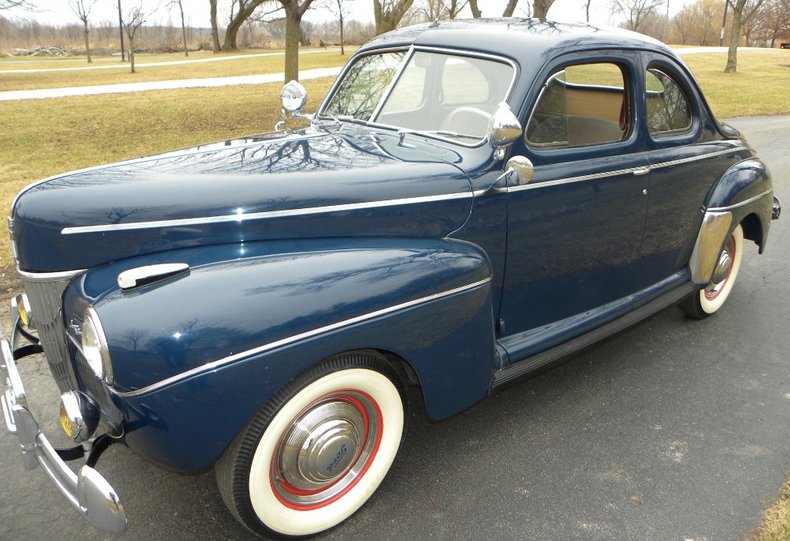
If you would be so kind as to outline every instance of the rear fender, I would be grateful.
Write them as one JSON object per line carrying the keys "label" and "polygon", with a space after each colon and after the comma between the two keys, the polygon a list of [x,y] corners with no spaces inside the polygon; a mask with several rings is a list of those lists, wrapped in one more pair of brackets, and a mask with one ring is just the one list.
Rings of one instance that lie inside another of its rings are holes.
{"label": "rear fender", "polygon": [[703,209],[703,221],[690,260],[691,280],[700,287],[705,286],[711,279],[719,253],[727,236],[734,227],[743,222],[746,238],[753,240],[758,246],[761,254],[764,250],[771,219],[773,196],[771,177],[766,167],[757,157],[739,162],[730,167],[714,185],[710,191]]}

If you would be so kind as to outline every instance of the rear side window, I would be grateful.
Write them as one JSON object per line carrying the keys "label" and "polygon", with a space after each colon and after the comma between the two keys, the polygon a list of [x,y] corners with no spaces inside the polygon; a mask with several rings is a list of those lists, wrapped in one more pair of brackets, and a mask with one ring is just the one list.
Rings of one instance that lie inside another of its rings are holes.
{"label": "rear side window", "polygon": [[679,84],[671,77],[662,71],[654,68],[648,68],[646,75],[646,91],[647,121],[649,132],[654,135],[658,135],[688,130],[691,126],[691,110],[688,99]]}
{"label": "rear side window", "polygon": [[526,139],[532,146],[583,146],[620,141],[627,137],[630,129],[630,107],[625,76],[622,69],[614,63],[595,63],[569,66],[551,75],[544,86],[527,126]]}

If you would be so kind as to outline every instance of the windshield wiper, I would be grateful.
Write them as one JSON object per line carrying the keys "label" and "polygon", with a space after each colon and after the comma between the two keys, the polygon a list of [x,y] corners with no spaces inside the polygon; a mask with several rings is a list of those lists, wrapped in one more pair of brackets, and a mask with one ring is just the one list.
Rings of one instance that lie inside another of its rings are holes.
{"label": "windshield wiper", "polygon": [[405,136],[410,134],[417,135],[434,135],[477,140],[481,138],[476,135],[462,133],[444,130],[428,130],[406,129],[399,129],[397,133],[399,137],[399,145],[403,144]]}
{"label": "windshield wiper", "polygon": [[342,122],[346,122],[363,125],[368,125],[367,121],[354,117],[350,115],[322,115],[317,118],[324,120],[330,120],[338,124]]}

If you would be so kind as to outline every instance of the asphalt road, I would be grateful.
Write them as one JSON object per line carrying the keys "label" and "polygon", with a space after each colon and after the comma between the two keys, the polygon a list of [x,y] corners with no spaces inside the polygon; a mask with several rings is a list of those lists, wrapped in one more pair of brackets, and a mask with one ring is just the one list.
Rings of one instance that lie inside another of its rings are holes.
{"label": "asphalt road", "polygon": [[[743,130],[773,171],[776,192],[786,203],[785,219],[773,223],[767,253],[759,257],[751,244],[734,290],[723,311],[703,322],[685,319],[677,309],[669,309],[536,378],[514,386],[450,420],[432,426],[416,417],[396,463],[377,493],[353,518],[318,539],[378,539],[703,540],[738,539],[756,527],[763,507],[775,499],[790,464],[790,296],[787,267],[790,260],[790,143],[790,117],[738,119],[731,123]],[[121,495],[129,517],[129,528],[119,539],[250,539],[225,510],[211,474],[185,476],[162,471],[121,446],[114,446],[100,459],[99,468]],[[14,438],[0,433],[0,539],[33,540],[87,540],[112,538],[81,521],[40,471],[23,471]],[[28,362],[23,369],[38,417],[56,423],[55,389],[44,367]]]}

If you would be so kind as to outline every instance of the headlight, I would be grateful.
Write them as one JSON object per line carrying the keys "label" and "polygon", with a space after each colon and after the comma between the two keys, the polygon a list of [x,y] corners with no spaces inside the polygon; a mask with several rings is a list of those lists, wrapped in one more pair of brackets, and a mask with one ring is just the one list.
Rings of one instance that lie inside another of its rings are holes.
{"label": "headlight", "polygon": [[82,352],[90,367],[98,377],[108,383],[112,383],[112,369],[109,352],[106,339],[99,319],[97,314],[93,308],[90,307],[86,310],[82,326]]}

